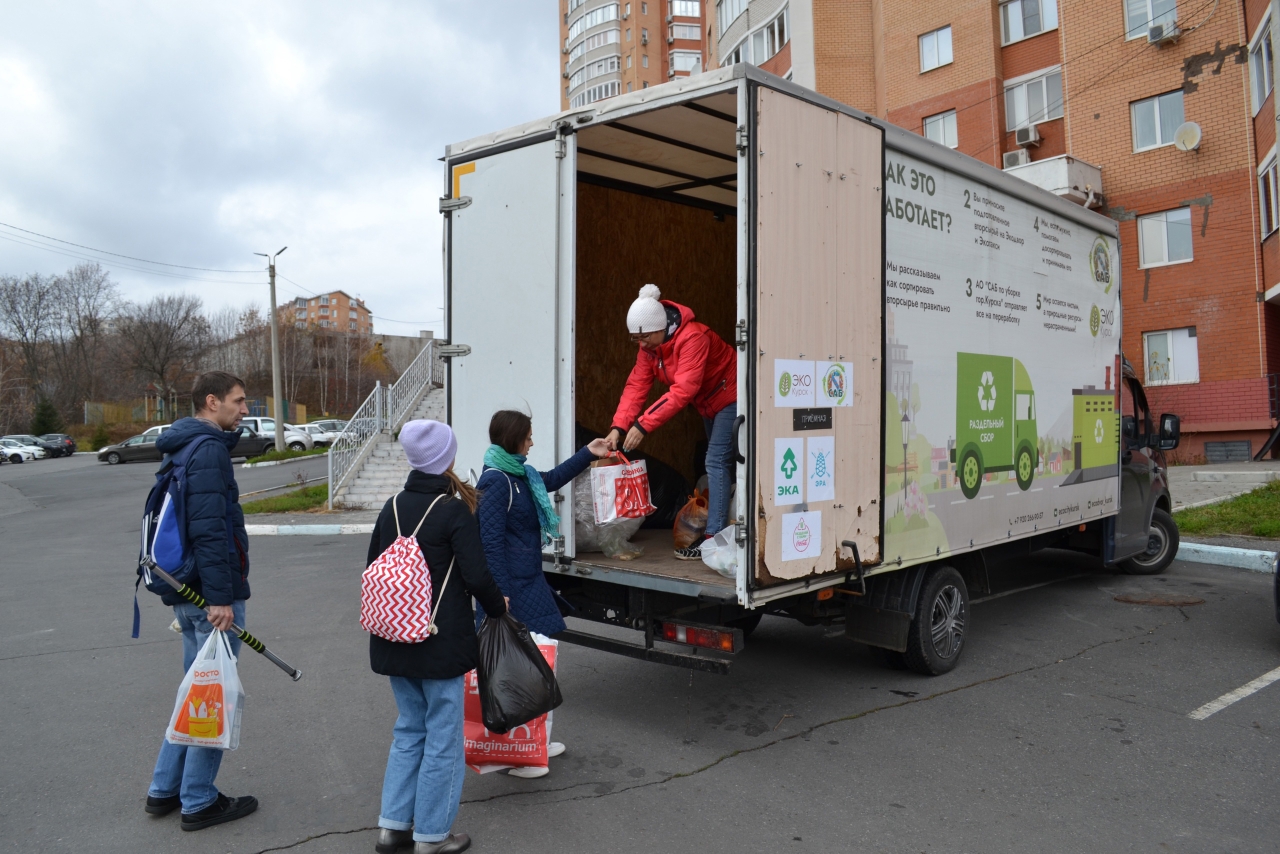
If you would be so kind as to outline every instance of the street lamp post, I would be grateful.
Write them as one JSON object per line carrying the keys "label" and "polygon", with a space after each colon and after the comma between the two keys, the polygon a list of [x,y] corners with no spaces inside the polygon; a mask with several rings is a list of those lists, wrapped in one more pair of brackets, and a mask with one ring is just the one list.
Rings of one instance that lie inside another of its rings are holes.
{"label": "street lamp post", "polygon": [[283,397],[279,353],[279,341],[278,312],[275,281],[276,277],[276,258],[286,250],[287,246],[272,255],[261,253],[253,253],[269,260],[270,303],[271,343],[272,362],[275,433],[275,449],[279,452],[285,451]]}
{"label": "street lamp post", "polygon": [[908,461],[907,451],[908,447],[910,432],[910,420],[907,412],[904,410],[901,421],[901,435],[903,447],[903,491],[904,513],[905,511],[905,506],[908,477],[907,469]]}

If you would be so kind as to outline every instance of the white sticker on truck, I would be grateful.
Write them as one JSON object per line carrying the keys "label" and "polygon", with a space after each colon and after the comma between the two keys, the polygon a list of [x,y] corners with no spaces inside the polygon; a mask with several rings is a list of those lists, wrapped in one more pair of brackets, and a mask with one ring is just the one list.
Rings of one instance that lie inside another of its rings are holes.
{"label": "white sticker on truck", "polygon": [[806,459],[808,502],[833,501],[835,497],[835,440],[834,436],[808,438]]}
{"label": "white sticker on truck", "polygon": [[804,438],[775,438],[775,487],[774,502],[775,506],[788,506],[804,502]]}
{"label": "white sticker on truck", "polygon": [[776,408],[807,408],[815,406],[815,361],[775,359],[775,371],[774,402]]}
{"label": "white sticker on truck", "polygon": [[782,515],[781,561],[808,560],[816,559],[822,552],[821,535],[821,511],[809,511]]}

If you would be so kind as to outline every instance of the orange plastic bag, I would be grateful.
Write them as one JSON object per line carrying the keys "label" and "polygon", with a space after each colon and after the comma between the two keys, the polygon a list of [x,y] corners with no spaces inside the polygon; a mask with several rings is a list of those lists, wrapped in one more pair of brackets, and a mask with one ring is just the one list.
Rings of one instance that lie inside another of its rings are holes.
{"label": "orange plastic bag", "polygon": [[678,513],[673,527],[674,545],[676,549],[688,548],[696,543],[700,543],[705,536],[708,519],[708,502],[705,493],[695,489],[694,494]]}

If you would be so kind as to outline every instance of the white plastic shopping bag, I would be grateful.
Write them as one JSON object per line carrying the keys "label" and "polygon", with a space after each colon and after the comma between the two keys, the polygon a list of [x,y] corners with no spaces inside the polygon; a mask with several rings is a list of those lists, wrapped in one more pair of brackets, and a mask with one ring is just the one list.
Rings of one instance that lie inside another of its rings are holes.
{"label": "white plastic shopping bag", "polygon": [[214,629],[182,681],[166,734],[166,740],[173,744],[235,750],[239,744],[244,697],[236,666],[236,657],[231,653],[229,640],[222,631]]}
{"label": "white plastic shopping bag", "polygon": [[630,461],[624,456],[616,452],[607,460],[596,461],[590,470],[596,524],[602,525],[620,520],[645,517],[657,510],[652,503],[645,460]]}
{"label": "white plastic shopping bag", "polygon": [[737,524],[726,527],[711,539],[704,541],[701,547],[701,557],[705,564],[727,578],[735,580],[737,573],[737,559],[738,555],[737,536]]}

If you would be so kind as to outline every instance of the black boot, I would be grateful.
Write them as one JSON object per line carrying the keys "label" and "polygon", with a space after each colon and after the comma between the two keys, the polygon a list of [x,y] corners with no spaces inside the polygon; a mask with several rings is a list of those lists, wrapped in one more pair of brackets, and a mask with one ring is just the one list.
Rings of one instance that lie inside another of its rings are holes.
{"label": "black boot", "polygon": [[375,849],[378,854],[394,854],[400,849],[409,847],[414,844],[411,830],[396,830],[385,828],[380,828]]}
{"label": "black boot", "polygon": [[248,796],[231,798],[219,793],[216,801],[209,806],[195,813],[182,815],[182,830],[193,831],[242,818],[255,811],[258,805],[256,798]]}
{"label": "black boot", "polygon": [[414,854],[459,854],[470,847],[471,841],[468,835],[460,833],[452,833],[444,840],[432,843],[426,842],[415,842]]}
{"label": "black boot", "polygon": [[181,806],[180,797],[176,796],[161,798],[154,797],[148,795],[146,800],[145,811],[149,814],[157,816],[163,816],[168,814]]}

